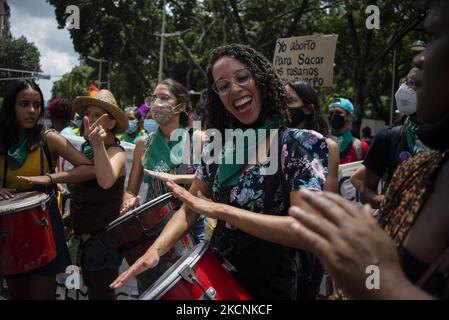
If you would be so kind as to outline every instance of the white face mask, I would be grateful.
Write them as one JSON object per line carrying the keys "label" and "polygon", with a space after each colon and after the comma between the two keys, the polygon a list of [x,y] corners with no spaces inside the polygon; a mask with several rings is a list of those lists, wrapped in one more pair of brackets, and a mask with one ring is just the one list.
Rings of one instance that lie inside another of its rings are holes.
{"label": "white face mask", "polygon": [[415,91],[406,85],[408,84],[403,83],[398,90],[395,95],[398,110],[402,113],[408,116],[411,115],[416,112],[417,106],[417,100],[416,91]]}

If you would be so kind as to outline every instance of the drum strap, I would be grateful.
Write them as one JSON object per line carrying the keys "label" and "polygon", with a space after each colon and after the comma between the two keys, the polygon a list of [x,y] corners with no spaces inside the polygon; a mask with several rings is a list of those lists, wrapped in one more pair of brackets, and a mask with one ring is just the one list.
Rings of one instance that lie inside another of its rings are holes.
{"label": "drum strap", "polygon": [[44,165],[43,156],[43,152],[44,153],[47,160],[50,171],[50,173],[54,173],[55,172],[51,155],[50,151],[48,147],[45,135],[44,135],[40,145],[41,153],[41,175],[43,175],[43,163]]}

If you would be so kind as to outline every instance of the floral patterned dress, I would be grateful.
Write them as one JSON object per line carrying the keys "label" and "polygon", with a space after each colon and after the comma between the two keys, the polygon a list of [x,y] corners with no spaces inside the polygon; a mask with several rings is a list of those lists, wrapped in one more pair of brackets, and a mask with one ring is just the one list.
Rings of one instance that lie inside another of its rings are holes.
{"label": "floral patterned dress", "polygon": [[[314,131],[289,128],[281,134],[280,139],[279,147],[281,151],[281,175],[287,187],[289,192],[305,189],[315,191],[322,191],[328,175],[328,151],[325,139],[322,135]],[[257,164],[248,168],[241,174],[237,185],[231,188],[230,199],[230,204],[254,212],[263,212],[264,197],[265,195],[263,185],[267,168],[270,164]],[[282,194],[282,185],[279,185],[274,194],[275,213],[280,213],[286,210],[286,202]],[[211,183],[211,167],[202,162],[196,172],[196,178],[207,183]],[[214,179],[212,188],[213,198],[218,199],[218,194],[220,190],[220,184],[218,179]],[[210,153],[210,145],[206,144],[203,152]]]}
{"label": "floral patterned dress", "polygon": [[[275,159],[280,159],[280,177],[281,181],[275,189],[274,194],[265,194],[266,187],[264,183],[266,178],[265,173],[269,164],[257,164],[247,168],[240,174],[237,184],[230,189],[229,200],[230,205],[251,211],[257,214],[262,214],[267,211],[264,209],[265,197],[274,197],[272,210],[269,214],[286,215],[288,210],[289,196],[284,190],[290,192],[302,189],[321,191],[326,181],[328,170],[328,151],[325,139],[321,134],[313,131],[288,128],[279,135],[279,147],[281,154]],[[238,254],[232,254],[226,255],[226,259],[236,268],[235,276],[255,299],[296,299],[297,269],[296,250],[259,239],[257,241]],[[196,170],[196,178],[212,185],[212,198],[217,201],[221,187],[218,180],[211,176],[214,171],[213,166],[203,163]],[[206,144],[202,153],[210,154],[211,145]],[[225,230],[235,229],[227,223]],[[216,177],[219,167],[215,174]]]}

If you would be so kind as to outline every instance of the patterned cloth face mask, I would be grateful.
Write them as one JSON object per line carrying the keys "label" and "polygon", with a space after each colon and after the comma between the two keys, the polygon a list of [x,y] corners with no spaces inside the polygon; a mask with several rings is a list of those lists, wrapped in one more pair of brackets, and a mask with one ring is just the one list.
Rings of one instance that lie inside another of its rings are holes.
{"label": "patterned cloth face mask", "polygon": [[160,99],[156,99],[154,103],[151,106],[151,107],[150,111],[154,120],[160,125],[162,125],[166,123],[172,119],[175,115],[184,111],[184,107],[177,108],[182,104],[179,104],[173,107],[171,104],[166,101],[164,101]]}

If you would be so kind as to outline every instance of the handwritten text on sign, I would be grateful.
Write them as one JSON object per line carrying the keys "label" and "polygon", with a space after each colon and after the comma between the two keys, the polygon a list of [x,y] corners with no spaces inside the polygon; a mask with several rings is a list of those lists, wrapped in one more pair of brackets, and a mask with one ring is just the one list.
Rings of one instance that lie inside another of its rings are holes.
{"label": "handwritten text on sign", "polygon": [[333,83],[333,68],[338,35],[320,35],[316,36],[308,36],[277,39],[273,64],[277,73],[284,82],[295,80],[300,80],[308,83],[314,87],[330,87]]}

